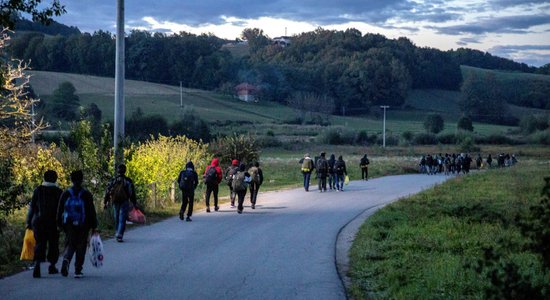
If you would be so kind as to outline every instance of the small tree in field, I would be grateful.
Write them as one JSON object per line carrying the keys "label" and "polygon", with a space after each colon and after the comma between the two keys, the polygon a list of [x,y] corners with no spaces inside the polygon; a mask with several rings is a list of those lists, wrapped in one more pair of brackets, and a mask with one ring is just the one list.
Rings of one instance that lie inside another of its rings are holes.
{"label": "small tree in field", "polygon": [[469,117],[465,116],[463,116],[458,120],[457,127],[459,130],[463,130],[473,132],[474,128],[472,122],[472,121]]}
{"label": "small tree in field", "polygon": [[441,115],[437,114],[431,114],[426,117],[426,118],[423,124],[427,132],[436,134],[442,131],[444,127],[444,121]]}

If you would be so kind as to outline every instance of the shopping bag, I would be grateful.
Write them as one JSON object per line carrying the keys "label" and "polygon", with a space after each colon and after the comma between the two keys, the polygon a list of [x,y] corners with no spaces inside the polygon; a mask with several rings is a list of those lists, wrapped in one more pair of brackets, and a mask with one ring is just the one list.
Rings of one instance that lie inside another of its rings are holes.
{"label": "shopping bag", "polygon": [[134,207],[129,213],[128,216],[128,220],[134,223],[144,224],[146,221],[145,215],[138,209]]}
{"label": "shopping bag", "polygon": [[99,268],[103,266],[104,255],[103,250],[103,245],[99,234],[93,234],[90,240],[90,260],[93,266],[97,268]]}
{"label": "shopping bag", "polygon": [[27,260],[32,261],[34,258],[34,251],[36,243],[33,231],[30,229],[26,229],[24,237],[22,250],[20,258],[20,260]]}
{"label": "shopping bag", "polygon": [[346,174],[344,182],[346,186],[347,185],[349,184],[349,176],[347,175]]}

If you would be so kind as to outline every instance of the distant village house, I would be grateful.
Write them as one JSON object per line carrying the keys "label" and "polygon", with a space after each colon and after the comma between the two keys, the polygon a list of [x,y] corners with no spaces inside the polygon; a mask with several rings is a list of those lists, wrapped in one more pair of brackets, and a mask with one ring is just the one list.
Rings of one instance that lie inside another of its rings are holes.
{"label": "distant village house", "polygon": [[251,84],[245,82],[240,84],[235,87],[236,92],[239,99],[246,102],[257,102],[256,96],[255,96],[258,89],[257,87]]}
{"label": "distant village house", "polygon": [[276,37],[272,39],[272,44],[277,45],[283,47],[289,46],[291,43],[290,37],[288,36],[282,36],[280,37]]}

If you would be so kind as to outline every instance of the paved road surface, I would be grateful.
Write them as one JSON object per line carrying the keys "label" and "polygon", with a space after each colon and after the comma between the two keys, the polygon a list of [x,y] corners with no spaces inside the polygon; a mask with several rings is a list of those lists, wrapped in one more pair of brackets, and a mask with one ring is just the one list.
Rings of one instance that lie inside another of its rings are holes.
{"label": "paved road surface", "polygon": [[42,268],[43,278],[33,280],[31,271],[23,272],[11,277],[0,280],[0,299],[12,299],[118,299],[345,299],[345,291],[335,268],[335,242],[339,230],[362,211],[419,191],[446,180],[444,176],[408,175],[386,177],[362,182],[351,182],[342,193],[332,192],[320,193],[314,188],[307,193],[300,189],[260,194],[256,211],[246,207],[243,214],[239,215],[227,205],[222,206],[220,211],[208,214],[201,212],[195,214],[191,223],[182,222],[177,217],[149,226],[143,226],[127,232],[125,242],[120,244],[111,240],[105,241],[105,263],[102,269],[93,269],[87,257],[83,272],[86,277],[74,280],[72,264],[68,279],[58,275],[47,275],[47,267]]}

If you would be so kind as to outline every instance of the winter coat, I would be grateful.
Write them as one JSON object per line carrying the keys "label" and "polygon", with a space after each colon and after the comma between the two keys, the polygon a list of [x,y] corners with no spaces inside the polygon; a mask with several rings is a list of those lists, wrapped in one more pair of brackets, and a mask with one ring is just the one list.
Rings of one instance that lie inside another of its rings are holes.
{"label": "winter coat", "polygon": [[207,172],[210,167],[214,167],[216,170],[217,180],[217,184],[219,184],[222,180],[223,177],[221,168],[219,166],[219,159],[217,158],[213,158],[215,159],[212,159],[211,165],[208,166],[205,170],[203,176],[206,175]]}
{"label": "winter coat", "polygon": [[[72,188],[75,195],[78,195],[81,190],[82,192],[81,198],[84,202],[84,210],[85,214],[84,225],[83,227],[85,230],[97,228],[98,224],[95,207],[92,194],[89,191],[82,187],[77,187],[73,186]],[[70,196],[70,192],[67,190],[62,193],[59,202],[57,217],[57,223],[58,227],[64,227],[63,220],[63,216],[65,208],[65,203]]]}
{"label": "winter coat", "polygon": [[26,221],[27,227],[32,228],[40,227],[46,229],[56,229],[56,219],[60,197],[63,192],[55,183],[47,182],[45,181],[34,190],[31,202],[30,203]]}

